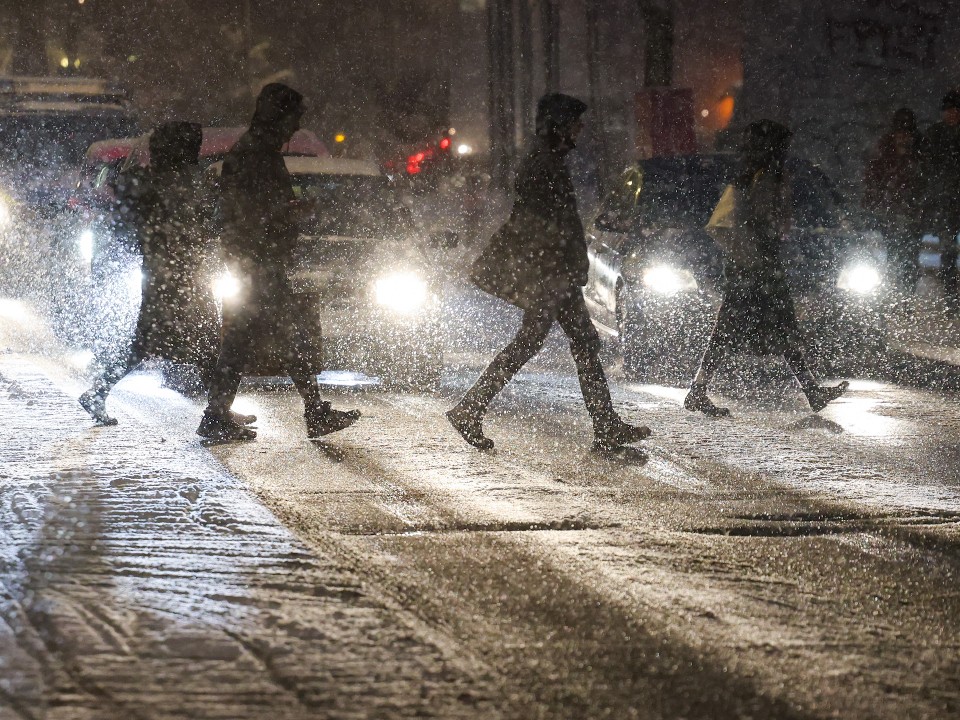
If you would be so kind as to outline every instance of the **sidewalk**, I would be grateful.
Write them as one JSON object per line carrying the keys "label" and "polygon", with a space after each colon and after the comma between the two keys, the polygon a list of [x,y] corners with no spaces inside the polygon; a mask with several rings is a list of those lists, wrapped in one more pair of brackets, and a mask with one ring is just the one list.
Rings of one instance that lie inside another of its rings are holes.
{"label": "sidewalk", "polygon": [[[127,422],[122,428],[94,428],[77,405],[71,379],[44,358],[7,351],[0,355],[0,407],[5,431],[0,438],[0,719],[257,718],[311,718],[496,717],[483,688],[444,640],[427,636],[412,619],[363,584],[361,562],[332,537],[322,558],[311,553],[197,443],[192,426],[159,430],[146,419]],[[9,347],[11,336],[0,320],[0,348]]]}

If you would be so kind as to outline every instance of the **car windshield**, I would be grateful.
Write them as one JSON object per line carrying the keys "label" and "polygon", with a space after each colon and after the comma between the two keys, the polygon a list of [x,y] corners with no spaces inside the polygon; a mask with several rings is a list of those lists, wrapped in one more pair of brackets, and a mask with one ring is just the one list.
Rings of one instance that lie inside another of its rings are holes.
{"label": "car windshield", "polygon": [[314,202],[316,223],[313,229],[315,234],[362,238],[394,237],[409,225],[408,211],[399,201],[390,187],[387,179],[379,176],[340,174],[293,174],[294,190],[297,196]]}
{"label": "car windshield", "polygon": [[87,150],[92,143],[109,138],[135,136],[138,131],[134,119],[124,116],[77,115],[45,115],[0,117],[0,163],[10,167],[50,167],[81,164]]}

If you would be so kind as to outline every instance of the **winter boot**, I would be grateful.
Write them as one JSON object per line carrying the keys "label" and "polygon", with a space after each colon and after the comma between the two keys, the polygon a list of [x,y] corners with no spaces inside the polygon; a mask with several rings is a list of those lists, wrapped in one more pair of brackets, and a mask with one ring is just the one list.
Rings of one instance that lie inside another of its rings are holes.
{"label": "winter boot", "polygon": [[206,410],[196,433],[200,436],[213,443],[225,443],[237,441],[247,441],[255,439],[257,435],[256,431],[236,422],[227,414],[212,411]]}
{"label": "winter boot", "polygon": [[116,419],[108,415],[105,404],[106,400],[105,396],[92,390],[89,390],[80,396],[79,403],[83,409],[93,417],[97,425],[104,426],[112,426],[118,424]]}
{"label": "winter boot", "polygon": [[829,403],[838,398],[845,393],[849,386],[849,382],[844,381],[835,386],[826,386],[814,385],[804,390],[804,392],[813,411],[818,412],[826,407]]}
{"label": "winter boot", "polygon": [[482,417],[478,414],[463,408],[458,405],[445,413],[446,418],[468,444],[480,450],[491,450],[494,446],[494,442],[483,434],[482,425]]}
{"label": "winter boot", "polygon": [[257,421],[257,416],[238,413],[233,411],[229,411],[228,414],[229,419],[234,423],[238,425],[254,425]]}
{"label": "winter boot", "polygon": [[357,421],[361,416],[361,412],[357,410],[342,411],[332,409],[325,404],[305,410],[305,417],[308,438],[316,438],[346,429]]}
{"label": "winter boot", "polygon": [[636,426],[628,424],[618,417],[610,421],[594,424],[594,449],[601,450],[613,450],[617,448],[644,440],[650,436],[651,432],[647,426]]}
{"label": "winter boot", "polygon": [[696,383],[691,386],[684,400],[684,408],[690,411],[698,411],[703,413],[709,417],[726,417],[730,416],[729,408],[716,406],[707,395],[705,385]]}

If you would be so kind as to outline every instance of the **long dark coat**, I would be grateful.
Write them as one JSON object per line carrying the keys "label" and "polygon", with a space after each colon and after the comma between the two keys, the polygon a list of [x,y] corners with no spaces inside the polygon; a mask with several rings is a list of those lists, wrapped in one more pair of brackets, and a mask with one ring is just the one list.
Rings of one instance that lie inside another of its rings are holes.
{"label": "long dark coat", "polygon": [[128,215],[132,220],[137,249],[142,257],[142,297],[133,348],[140,357],[154,357],[204,366],[208,365],[219,347],[220,321],[211,283],[216,254],[214,240],[210,228],[212,209],[211,197],[196,166],[186,166],[180,169],[160,171],[150,168],[131,172],[123,181],[121,201],[128,209]]}
{"label": "long dark coat", "polygon": [[221,213],[223,221],[222,246],[226,263],[240,280],[242,287],[238,303],[224,303],[223,320],[225,328],[233,321],[251,322],[250,339],[255,343],[247,371],[281,370],[294,353],[305,359],[318,373],[322,368],[317,300],[314,296],[294,293],[287,276],[299,233],[299,216],[292,184],[279,144],[266,133],[251,130],[244,134],[224,160],[221,181]]}
{"label": "long dark coat", "polygon": [[735,192],[736,201],[730,220],[730,231],[721,242],[725,254],[722,304],[718,314],[717,324],[732,349],[760,355],[779,354],[800,342],[800,333],[793,302],[788,286],[786,270],[780,256],[780,242],[790,220],[789,179],[782,176],[778,179],[769,171],[759,171],[747,187]]}
{"label": "long dark coat", "polygon": [[587,283],[588,259],[583,227],[578,213],[574,187],[564,160],[564,153],[538,138],[534,146],[519,167],[515,183],[516,196],[510,218],[494,235],[473,264],[471,278],[481,289],[525,309],[557,307],[560,300],[568,296],[572,287],[581,287]]}

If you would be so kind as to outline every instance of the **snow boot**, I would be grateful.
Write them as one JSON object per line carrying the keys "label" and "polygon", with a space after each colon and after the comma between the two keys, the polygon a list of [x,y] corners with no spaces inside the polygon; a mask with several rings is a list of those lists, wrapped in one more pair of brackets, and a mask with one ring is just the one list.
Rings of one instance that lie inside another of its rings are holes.
{"label": "snow boot", "polygon": [[355,423],[361,416],[361,412],[357,410],[342,411],[332,409],[327,405],[305,410],[305,417],[308,438],[313,439],[346,429]]}
{"label": "snow boot", "polygon": [[256,439],[257,432],[235,421],[229,415],[216,412],[207,409],[196,431],[197,435],[212,443],[225,443],[237,441],[246,441]]}
{"label": "snow boot", "polygon": [[88,390],[80,396],[78,402],[85,411],[90,414],[99,426],[113,426],[119,424],[116,419],[108,415],[105,404],[106,397],[92,390]]}
{"label": "snow boot", "polygon": [[686,410],[702,412],[709,417],[726,417],[730,416],[730,412],[728,408],[715,405],[706,393],[706,386],[699,384],[692,385],[685,398],[683,405]]}
{"label": "snow boot", "polygon": [[845,393],[849,386],[849,382],[844,381],[835,386],[826,386],[814,385],[804,390],[806,396],[811,408],[814,412],[818,412],[826,407],[829,403],[838,398]]}
{"label": "snow boot", "polygon": [[456,406],[444,414],[452,426],[468,444],[480,450],[491,450],[494,446],[494,442],[483,434],[481,416]]}
{"label": "snow boot", "polygon": [[254,425],[257,421],[257,416],[238,413],[229,410],[228,415],[229,419],[234,423],[238,425]]}
{"label": "snow boot", "polygon": [[593,448],[599,450],[614,450],[620,447],[644,440],[650,436],[651,432],[647,426],[637,426],[631,425],[617,417],[611,421],[595,425]]}

